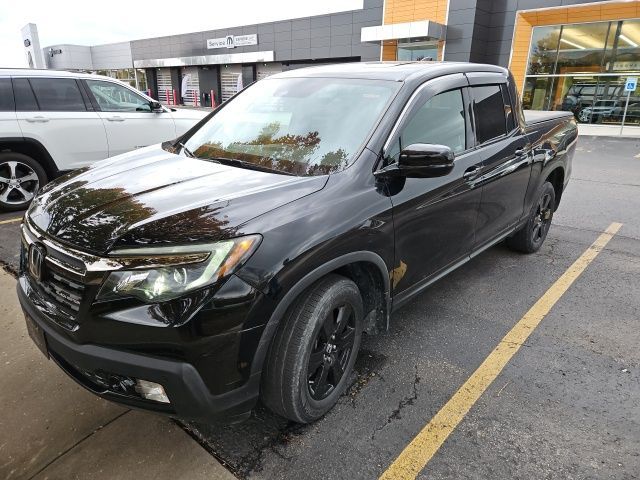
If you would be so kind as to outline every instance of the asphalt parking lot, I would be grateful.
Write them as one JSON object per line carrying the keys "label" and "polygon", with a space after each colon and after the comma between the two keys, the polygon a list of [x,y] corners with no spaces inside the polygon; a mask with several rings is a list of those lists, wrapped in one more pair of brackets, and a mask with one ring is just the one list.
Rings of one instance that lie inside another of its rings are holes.
{"label": "asphalt parking lot", "polygon": [[[300,478],[361,479],[378,478],[395,465],[388,478],[404,478],[403,465],[417,464],[418,478],[600,478],[631,479],[640,476],[640,203],[640,140],[581,136],[570,182],[543,249],[534,255],[519,255],[498,244],[439,282],[394,315],[391,331],[364,340],[351,387],[331,413],[313,425],[301,426],[288,423],[259,407],[249,421],[235,426],[180,425],[238,478],[296,479]],[[565,272],[574,273],[573,282],[552,304],[539,325],[531,327],[524,341],[475,400],[469,401],[459,420],[448,419],[437,435],[422,436],[421,431],[435,416],[466,391],[467,381],[512,330]],[[19,214],[4,214],[0,216],[0,260],[7,271],[16,272]],[[398,457],[413,440],[421,451],[432,447],[435,453],[427,458]],[[623,224],[603,248],[589,248],[613,223]],[[588,250],[594,258],[578,273],[571,265]],[[119,439],[122,448],[135,439]],[[1,416],[12,416],[5,407]],[[152,422],[152,415],[139,421]]]}

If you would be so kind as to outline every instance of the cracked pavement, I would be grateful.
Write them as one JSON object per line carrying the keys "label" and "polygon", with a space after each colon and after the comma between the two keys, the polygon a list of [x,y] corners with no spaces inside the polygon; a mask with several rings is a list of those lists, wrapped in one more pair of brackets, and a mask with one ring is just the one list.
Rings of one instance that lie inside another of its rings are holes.
{"label": "cracked pavement", "polygon": [[[640,140],[581,136],[571,179],[543,249],[535,255],[520,255],[499,244],[447,276],[393,315],[391,330],[376,336],[365,336],[351,386],[333,410],[320,421],[306,426],[291,424],[260,407],[246,423],[230,426],[184,424],[184,428],[227,468],[242,479],[296,479],[309,477],[366,479],[378,477],[433,415],[442,407],[529,308],[611,222],[623,222],[623,228],[551,311],[422,472],[420,478],[597,478],[638,479],[640,468],[640,328],[640,158]],[[17,224],[0,226],[0,261],[15,265],[18,228]]]}

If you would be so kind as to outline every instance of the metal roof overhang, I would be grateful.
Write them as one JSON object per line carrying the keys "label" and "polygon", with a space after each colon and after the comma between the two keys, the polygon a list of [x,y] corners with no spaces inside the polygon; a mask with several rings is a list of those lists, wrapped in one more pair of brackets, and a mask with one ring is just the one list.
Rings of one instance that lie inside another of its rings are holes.
{"label": "metal roof overhang", "polygon": [[227,64],[264,62],[274,62],[274,51],[259,51],[257,52],[250,52],[210,55],[154,59],[134,60],[134,68],[147,68],[204,65]]}
{"label": "metal roof overhang", "polygon": [[367,27],[361,28],[361,42],[378,42],[386,40],[394,40],[418,38],[426,38],[432,40],[444,40],[446,35],[446,26],[429,20],[418,21]]}

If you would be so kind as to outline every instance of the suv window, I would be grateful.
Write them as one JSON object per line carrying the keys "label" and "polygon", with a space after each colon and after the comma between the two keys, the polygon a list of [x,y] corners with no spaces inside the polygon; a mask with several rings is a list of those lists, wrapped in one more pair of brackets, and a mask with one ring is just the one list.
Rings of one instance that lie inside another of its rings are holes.
{"label": "suv window", "polygon": [[388,157],[397,161],[401,150],[412,144],[420,143],[427,144],[438,144],[448,146],[456,153],[460,153],[466,149],[466,135],[465,112],[461,89],[456,89],[435,95],[425,102],[414,114],[402,130],[397,141],[391,148]]}
{"label": "suv window", "polygon": [[14,111],[15,109],[14,99],[12,86],[10,78],[0,78],[0,111]]}
{"label": "suv window", "polygon": [[474,102],[474,110],[476,125],[476,134],[478,143],[481,144],[506,134],[506,127],[505,106],[500,87],[499,85],[486,85],[472,87]]}
{"label": "suv window", "polygon": [[27,78],[18,78],[13,80],[16,109],[18,111],[38,111],[39,107]]}
{"label": "suv window", "polygon": [[59,111],[63,112],[76,111],[86,111],[86,107],[78,86],[75,79],[63,78],[31,78],[29,81],[41,110],[44,111]]}
{"label": "suv window", "polygon": [[136,94],[127,88],[112,82],[99,81],[93,80],[86,80],[87,83],[93,95],[101,110],[107,112],[151,112],[151,106],[148,100]]}

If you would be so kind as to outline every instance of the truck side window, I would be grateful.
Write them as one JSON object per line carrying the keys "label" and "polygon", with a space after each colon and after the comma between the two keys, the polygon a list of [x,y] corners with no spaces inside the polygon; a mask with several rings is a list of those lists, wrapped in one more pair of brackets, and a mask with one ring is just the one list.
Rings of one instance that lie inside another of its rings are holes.
{"label": "truck side window", "polygon": [[512,132],[516,127],[515,119],[514,114],[514,108],[508,88],[506,84],[501,84],[501,88],[503,99],[506,118],[507,126],[507,132]]}
{"label": "truck side window", "polygon": [[506,135],[506,124],[505,105],[499,85],[472,86],[474,101],[474,109],[476,125],[476,135],[478,143],[481,144],[498,137]]}
{"label": "truck side window", "polygon": [[400,133],[398,139],[391,147],[387,155],[393,161],[397,161],[400,151],[407,146],[418,143],[427,144],[436,144],[448,146],[457,154],[466,150],[466,138],[465,115],[462,93],[460,88],[435,95],[428,100],[416,111]]}

